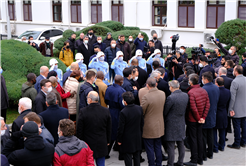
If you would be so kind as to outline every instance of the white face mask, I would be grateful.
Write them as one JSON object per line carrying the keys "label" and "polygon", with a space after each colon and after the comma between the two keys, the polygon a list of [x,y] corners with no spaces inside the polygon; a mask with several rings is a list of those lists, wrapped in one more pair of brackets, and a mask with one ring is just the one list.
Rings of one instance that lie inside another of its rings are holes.
{"label": "white face mask", "polygon": [[118,61],[119,60],[121,63],[123,61],[123,57],[119,57]]}
{"label": "white face mask", "polygon": [[181,49],[178,51],[182,54],[185,52],[183,51],[185,50]]}
{"label": "white face mask", "polygon": [[133,39],[129,39],[130,43]]}
{"label": "white face mask", "polygon": [[199,63],[199,67],[202,68],[203,66],[203,64],[201,63]]}
{"label": "white face mask", "polygon": [[6,130],[1,130],[1,136],[3,136],[5,134]]}
{"label": "white face mask", "polygon": [[102,41],[103,40],[98,40],[98,43],[101,43]]}
{"label": "white face mask", "polygon": [[160,58],[160,54],[156,54],[156,57],[159,58]]}
{"label": "white face mask", "polygon": [[132,80],[137,81],[138,79],[138,77],[136,77]]}
{"label": "white face mask", "polygon": [[104,56],[100,57],[99,56],[99,61],[104,61]]}
{"label": "white face mask", "polygon": [[57,132],[58,136],[59,138],[60,136],[59,137],[60,132]]}
{"label": "white face mask", "polygon": [[122,100],[122,105],[125,106],[124,100]]}
{"label": "white face mask", "polygon": [[142,58],[142,56],[137,56],[137,58],[135,59],[141,60]]}
{"label": "white face mask", "polygon": [[58,65],[55,65],[54,68],[54,70],[57,70],[58,69]]}
{"label": "white face mask", "polygon": [[234,70],[233,72],[233,76],[235,76]]}
{"label": "white face mask", "polygon": [[18,107],[18,113],[21,114],[22,110],[21,111],[20,107]]}
{"label": "white face mask", "polygon": [[50,88],[45,88],[47,89],[47,93],[50,93],[52,91],[52,87],[48,87]]}
{"label": "white face mask", "polygon": [[33,40],[30,40],[30,43],[33,43]]}
{"label": "white face mask", "polygon": [[114,48],[115,48],[116,44],[114,44],[110,45]]}
{"label": "white face mask", "polygon": [[230,54],[234,53],[233,52],[230,48],[229,53]]}
{"label": "white face mask", "polygon": [[46,43],[49,43],[51,41],[46,41]]}
{"label": "white face mask", "polygon": [[205,85],[204,81],[202,79],[202,84]]}
{"label": "white face mask", "polygon": [[87,44],[88,42],[88,40],[84,40],[84,43]]}

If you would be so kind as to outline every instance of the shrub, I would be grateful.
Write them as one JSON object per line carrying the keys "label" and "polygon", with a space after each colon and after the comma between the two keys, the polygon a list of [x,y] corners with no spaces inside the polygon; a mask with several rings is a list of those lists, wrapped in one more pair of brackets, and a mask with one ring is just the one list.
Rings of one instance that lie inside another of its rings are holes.
{"label": "shrub", "polygon": [[138,27],[130,27],[126,26],[125,25],[124,30],[136,30],[140,31],[140,28]]}
{"label": "shrub", "polygon": [[53,53],[54,57],[58,57],[59,58],[60,49],[59,51],[56,47],[53,51]]}
{"label": "shrub", "polygon": [[94,25],[97,25],[107,27],[113,30],[114,31],[119,31],[124,30],[124,25],[122,23],[115,21],[103,21],[105,22],[101,22]]}
{"label": "shrub", "polygon": [[71,37],[72,34],[75,33],[73,30],[69,29],[67,31],[66,29],[63,33],[63,38],[67,39],[66,40],[70,37]]}
{"label": "shrub", "polygon": [[113,30],[107,27],[96,25],[92,25],[94,26],[90,26],[85,28],[81,30],[76,32],[76,36],[77,34],[79,37],[80,33],[84,33],[85,35],[87,34],[89,29],[93,29],[95,35],[98,36],[106,36],[108,32],[111,32],[112,34]]}
{"label": "shrub", "polygon": [[144,35],[144,39],[147,43],[149,39],[146,33],[141,31],[135,30],[121,30],[123,31],[119,31],[112,33],[112,35],[113,39],[117,40],[119,35],[125,35],[125,40],[127,41],[129,36],[133,36],[134,39],[137,38],[138,34],[141,33]]}
{"label": "shrub", "polygon": [[[54,47],[59,50],[61,50],[64,45],[64,43],[67,39],[63,37],[58,39],[54,42]],[[54,51],[53,52],[54,54]]]}
{"label": "shrub", "polygon": [[227,45],[226,49],[228,49],[232,46],[236,46],[238,54],[240,54],[240,55],[246,51],[245,49],[246,45],[246,21],[240,19],[236,19],[234,20],[227,21],[223,23],[222,23],[215,33],[216,38],[218,38],[219,39],[221,43],[223,43]]}
{"label": "shrub", "polygon": [[[21,87],[24,82],[26,82],[26,76],[27,74],[32,72],[36,74],[38,77],[40,67],[44,65],[49,67],[49,63],[50,57],[45,57],[42,55],[35,49],[29,45],[25,43],[15,40],[2,40],[1,43],[1,67],[3,68],[3,72],[2,75],[4,76],[10,101],[16,103],[21,97]],[[63,70],[64,73],[66,69],[66,68],[65,64],[58,59],[57,59],[59,63],[59,68]]]}

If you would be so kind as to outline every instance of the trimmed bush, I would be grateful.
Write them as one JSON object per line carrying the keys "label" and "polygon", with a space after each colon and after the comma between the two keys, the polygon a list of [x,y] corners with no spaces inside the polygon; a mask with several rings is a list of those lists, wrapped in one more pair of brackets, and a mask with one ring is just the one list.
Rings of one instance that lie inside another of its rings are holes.
{"label": "trimmed bush", "polygon": [[[25,43],[15,40],[2,40],[1,43],[1,66],[3,70],[2,76],[3,75],[6,81],[7,90],[9,95],[10,101],[16,103],[21,97],[21,87],[24,82],[26,82],[26,75],[29,73],[35,73],[38,77],[39,73],[40,67],[44,65],[48,67],[49,67],[49,63],[50,57],[45,57],[42,55],[35,49],[29,45]],[[65,72],[66,68],[65,64],[58,59],[56,58],[58,60],[59,64],[58,63],[59,68]]]}
{"label": "trimmed bush", "polygon": [[219,28],[217,29],[215,34],[216,38],[218,38],[220,42],[225,44],[227,45],[226,49],[228,49],[232,46],[236,46],[237,50],[237,53],[240,55],[246,51],[245,46],[246,48],[246,21],[244,20],[239,19],[235,19],[233,20],[227,21],[221,24]]}
{"label": "trimmed bush", "polygon": [[144,35],[144,39],[147,43],[149,39],[146,33],[141,31],[135,30],[121,30],[123,31],[119,31],[112,33],[112,35],[113,39],[117,40],[119,35],[125,35],[125,40],[127,41],[129,36],[133,36],[134,39],[137,38],[138,34],[141,33]]}
{"label": "trimmed bush", "polygon": [[119,31],[124,30],[124,25],[122,23],[115,21],[103,21],[105,22],[101,22],[94,25],[97,25],[107,27],[113,30],[114,31]]}
{"label": "trimmed bush", "polygon": [[85,28],[81,30],[76,32],[77,37],[78,35],[79,37],[80,33],[84,33],[85,35],[87,34],[89,29],[93,29],[95,35],[98,36],[106,36],[108,32],[111,32],[112,34],[113,30],[107,27],[96,25],[92,25],[94,26],[90,26]]}
{"label": "trimmed bush", "polygon": [[53,53],[54,57],[58,57],[59,58],[60,49],[59,51],[56,47],[53,51]]}
{"label": "trimmed bush", "polygon": [[66,29],[63,33],[63,38],[68,39],[70,37],[71,37],[72,34],[75,33],[73,30],[69,29],[67,31]]}
{"label": "trimmed bush", "polygon": [[140,31],[140,28],[138,27],[134,27],[126,26],[125,25],[124,30],[136,30]]}
{"label": "trimmed bush", "polygon": [[[58,39],[54,42],[54,47],[60,51],[64,45],[64,42],[68,39],[63,37]],[[54,51],[53,52],[54,54]]]}

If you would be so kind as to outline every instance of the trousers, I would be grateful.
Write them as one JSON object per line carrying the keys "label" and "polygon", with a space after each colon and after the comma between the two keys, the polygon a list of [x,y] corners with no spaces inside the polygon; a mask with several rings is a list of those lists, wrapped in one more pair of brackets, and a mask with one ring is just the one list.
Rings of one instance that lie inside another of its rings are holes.
{"label": "trousers", "polygon": [[[173,166],[175,157],[175,141],[167,141],[167,146],[168,160],[167,165],[169,166]],[[184,141],[176,141],[176,142],[178,149],[179,155],[177,164],[178,163],[179,165],[183,165],[183,161],[185,154]]]}

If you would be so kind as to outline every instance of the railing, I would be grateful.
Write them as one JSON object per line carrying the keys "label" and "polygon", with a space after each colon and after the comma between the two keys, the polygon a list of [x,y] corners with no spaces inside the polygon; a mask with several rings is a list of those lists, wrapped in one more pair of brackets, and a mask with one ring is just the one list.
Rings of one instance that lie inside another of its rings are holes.
{"label": "railing", "polygon": [[[7,35],[3,34],[0,34],[0,40],[4,40],[7,39]],[[17,35],[11,35],[11,39],[14,39],[18,37]]]}

